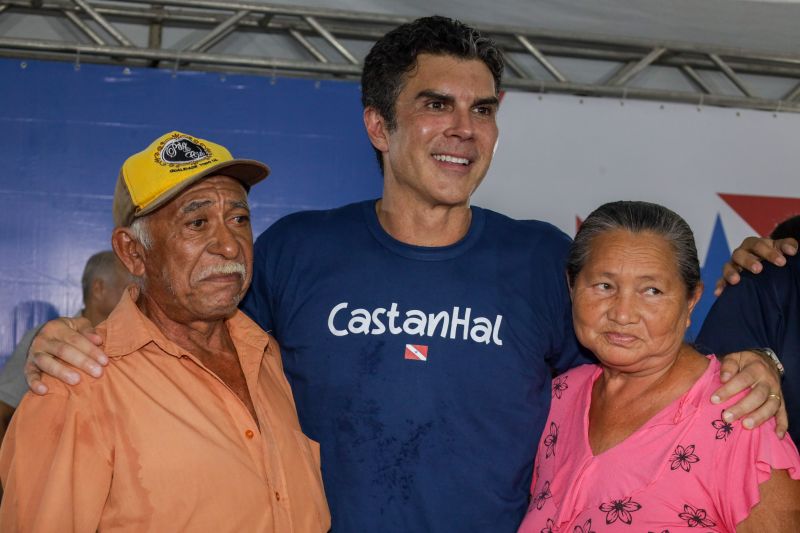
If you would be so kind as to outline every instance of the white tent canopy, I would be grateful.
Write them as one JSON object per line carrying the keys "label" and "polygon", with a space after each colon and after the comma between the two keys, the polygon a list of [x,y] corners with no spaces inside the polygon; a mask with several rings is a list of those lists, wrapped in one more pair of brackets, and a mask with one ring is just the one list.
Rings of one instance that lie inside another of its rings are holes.
{"label": "white tent canopy", "polygon": [[393,0],[300,0],[282,5],[255,0],[237,2],[217,0],[40,0],[0,0],[0,54],[13,57],[54,59],[167,68],[254,72],[258,74],[358,78],[361,61],[375,39],[397,24],[424,15],[441,14],[468,21],[496,39],[509,63],[504,82],[508,89],[681,102],[776,111],[800,111],[800,40],[795,37],[800,23],[800,4],[793,2],[714,0],[598,0],[591,3],[573,0],[479,2],[475,0],[452,2],[434,0],[397,2]]}
{"label": "white tent canopy", "polygon": [[784,55],[800,55],[800,3],[796,0],[591,0],[499,0],[491,2],[483,0],[405,0],[401,2],[394,0],[294,0],[291,5],[341,9],[415,17],[433,14],[440,14],[479,24],[524,26],[533,29],[616,37],[685,42]]}

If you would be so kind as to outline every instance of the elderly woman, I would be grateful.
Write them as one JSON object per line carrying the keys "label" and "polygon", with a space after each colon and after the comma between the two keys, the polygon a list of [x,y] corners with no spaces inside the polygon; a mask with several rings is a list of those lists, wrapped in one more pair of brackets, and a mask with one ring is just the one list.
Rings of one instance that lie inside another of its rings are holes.
{"label": "elderly woman", "polygon": [[[778,440],[773,421],[751,431],[723,419],[721,412],[736,399],[715,406],[707,400],[720,384],[718,360],[703,356],[683,340],[693,310],[702,293],[698,260],[691,229],[679,216],[662,206],[641,202],[619,202],[603,205],[585,220],[571,248],[567,271],[572,296],[575,331],[581,343],[596,354],[600,365],[583,365],[553,380],[553,403],[538,450],[529,510],[520,528],[520,533],[647,531],[659,533],[685,531],[800,532],[800,457],[791,439]],[[780,402],[778,393],[770,397]]]}

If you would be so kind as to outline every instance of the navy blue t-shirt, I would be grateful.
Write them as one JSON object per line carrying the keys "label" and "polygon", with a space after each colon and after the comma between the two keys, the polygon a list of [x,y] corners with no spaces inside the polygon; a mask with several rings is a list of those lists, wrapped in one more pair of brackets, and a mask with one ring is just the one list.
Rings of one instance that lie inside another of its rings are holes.
{"label": "navy blue t-shirt", "polygon": [[582,361],[573,329],[563,266],[570,239],[551,225],[536,221],[517,221],[474,206],[468,235],[452,246],[430,248],[406,245],[390,237],[379,225],[373,200],[329,211],[296,213],[278,221],[258,238],[255,247],[254,281],[242,308],[265,329],[271,330],[281,345],[285,371],[291,383],[303,431],[321,444],[323,477],[335,533],[393,532],[515,532],[526,510],[535,452],[551,399],[551,370],[562,371]]}
{"label": "navy blue t-shirt", "polygon": [[697,339],[697,345],[703,351],[725,354],[755,347],[769,347],[777,353],[785,367],[786,375],[782,385],[790,423],[789,432],[795,442],[800,444],[800,257],[789,257],[784,268],[765,263],[763,272],[756,275],[743,271],[740,283],[726,289],[713,305],[706,318]]}

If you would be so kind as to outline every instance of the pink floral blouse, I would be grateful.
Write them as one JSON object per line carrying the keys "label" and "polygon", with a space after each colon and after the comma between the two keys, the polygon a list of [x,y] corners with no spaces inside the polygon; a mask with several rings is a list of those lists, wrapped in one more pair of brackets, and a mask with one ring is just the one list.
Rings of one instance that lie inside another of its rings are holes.
{"label": "pink floral blouse", "polygon": [[800,459],[797,449],[788,436],[782,441],[776,437],[774,419],[753,430],[742,429],[740,422],[728,423],[721,418],[722,410],[739,398],[715,405],[708,400],[719,385],[720,362],[711,355],[709,367],[689,391],[665,408],[621,443],[594,457],[588,441],[588,417],[592,386],[601,373],[599,365],[584,365],[555,378],[552,383],[552,405],[539,446],[534,471],[530,504],[519,533],[683,532],[734,532],[736,525],[744,520],[759,500],[758,485],[769,479],[771,469],[787,469],[792,479],[800,479]]}

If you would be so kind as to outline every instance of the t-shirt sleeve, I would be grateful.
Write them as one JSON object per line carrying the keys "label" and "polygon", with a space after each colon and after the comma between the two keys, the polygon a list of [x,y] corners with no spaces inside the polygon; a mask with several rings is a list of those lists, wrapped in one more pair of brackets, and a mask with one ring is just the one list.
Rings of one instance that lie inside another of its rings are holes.
{"label": "t-shirt sleeve", "polygon": [[240,305],[240,309],[258,324],[264,331],[271,331],[275,328],[272,313],[272,299],[270,289],[270,270],[268,260],[269,230],[266,230],[257,240],[254,247],[253,277],[250,288]]}
{"label": "t-shirt sleeve", "polygon": [[788,435],[781,441],[775,434],[775,423],[774,419],[752,430],[746,430],[737,423],[728,439],[716,441],[721,453],[715,453],[717,463],[714,472],[721,478],[716,486],[725,487],[728,492],[720,495],[720,503],[722,518],[731,530],[748,517],[753,507],[760,501],[759,486],[770,478],[772,470],[786,470],[792,479],[800,480],[800,458],[796,447]]}
{"label": "t-shirt sleeve", "polygon": [[562,312],[562,318],[560,322],[561,334],[561,344],[554,354],[550,361],[551,366],[556,374],[560,374],[570,369],[584,364],[596,362],[592,353],[581,345],[576,338],[573,326],[572,319],[571,303],[567,297],[567,301]]}
{"label": "t-shirt sleeve", "polygon": [[57,383],[49,382],[51,392],[44,396],[26,396],[21,403],[6,434],[0,454],[0,474],[4,490],[0,514],[0,528],[4,531],[25,531],[38,532],[61,531],[92,532],[97,530],[110,489],[113,467],[107,433],[96,416],[92,403],[103,403],[101,399],[82,396]]}
{"label": "t-shirt sleeve", "polygon": [[557,258],[552,264],[554,284],[552,288],[550,304],[552,306],[553,347],[552,353],[548,356],[548,363],[556,375],[583,364],[595,362],[593,355],[578,343],[573,327],[571,301],[565,273],[567,256],[571,240],[566,235],[559,231],[554,244],[553,256]]}
{"label": "t-shirt sleeve", "polygon": [[770,347],[780,354],[780,336],[778,332],[780,320],[779,304],[776,300],[770,277],[774,272],[767,268],[760,279],[751,274],[745,273],[738,285],[726,288],[722,295],[718,298],[707,315],[696,341],[697,347],[705,353],[715,353],[720,356],[733,352],[755,347]]}

